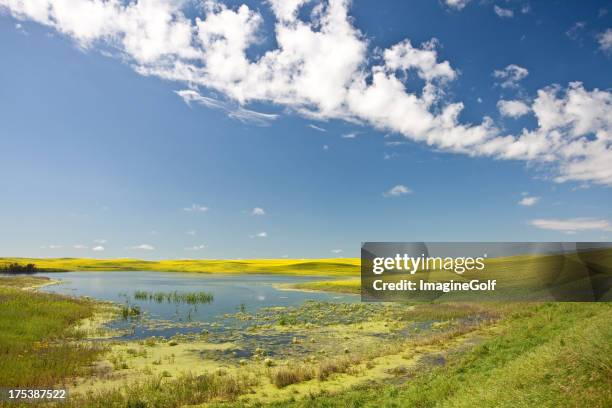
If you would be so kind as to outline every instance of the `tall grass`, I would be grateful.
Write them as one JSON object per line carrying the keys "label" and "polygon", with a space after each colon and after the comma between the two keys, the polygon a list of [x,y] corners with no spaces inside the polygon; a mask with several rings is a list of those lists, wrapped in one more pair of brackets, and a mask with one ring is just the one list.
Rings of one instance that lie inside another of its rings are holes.
{"label": "tall grass", "polygon": [[241,395],[249,392],[252,387],[258,384],[257,378],[244,375],[231,375],[220,372],[213,374],[204,374],[200,375],[186,374],[176,379],[165,379],[163,375],[152,377],[140,382],[133,383],[111,391],[104,391],[82,396],[73,396],[68,402],[67,407],[115,408],[133,407],[146,408],[172,408],[205,403],[218,400],[232,401]]}
{"label": "tall grass", "polygon": [[157,303],[174,303],[176,304],[185,303],[193,305],[198,304],[211,303],[214,299],[213,295],[207,292],[202,291],[198,292],[180,292],[176,291],[170,292],[151,292],[140,290],[134,291],[134,299],[147,301],[145,300],[153,301]]}
{"label": "tall grass", "polygon": [[80,320],[92,316],[95,310],[95,305],[88,301],[75,299],[57,295],[38,293],[0,286],[0,385],[4,387],[19,387],[52,386],[87,370],[86,366],[96,359],[103,350],[102,346],[85,344],[78,341],[82,335],[71,328]]}

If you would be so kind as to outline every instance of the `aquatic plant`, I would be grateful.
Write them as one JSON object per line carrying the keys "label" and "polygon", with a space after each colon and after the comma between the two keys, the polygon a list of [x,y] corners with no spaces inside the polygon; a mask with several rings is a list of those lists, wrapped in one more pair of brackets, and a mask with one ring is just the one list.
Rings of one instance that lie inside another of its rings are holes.
{"label": "aquatic plant", "polygon": [[136,300],[147,301],[152,301],[158,303],[172,303],[177,304],[184,303],[193,305],[211,303],[214,298],[212,294],[203,291],[195,292],[180,292],[176,291],[170,292],[152,292],[141,290],[137,290],[133,293]]}

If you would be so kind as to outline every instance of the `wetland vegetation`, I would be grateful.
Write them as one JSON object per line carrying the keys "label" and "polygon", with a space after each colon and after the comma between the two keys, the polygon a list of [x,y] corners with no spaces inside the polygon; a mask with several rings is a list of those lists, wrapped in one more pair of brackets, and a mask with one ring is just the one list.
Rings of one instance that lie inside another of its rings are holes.
{"label": "wetland vegetation", "polygon": [[142,290],[138,290],[134,292],[134,299],[139,300],[144,300],[153,301],[157,303],[176,303],[174,304],[184,303],[192,305],[211,303],[215,297],[211,294],[203,291],[193,292],[180,292],[176,291],[168,292],[164,292],[158,291],[154,292]]}
{"label": "wetland vegetation", "polygon": [[[126,287],[124,278],[134,279],[132,296],[100,292],[100,284],[85,286],[46,286],[45,290],[114,300],[115,308],[91,299],[30,290],[53,282],[40,276],[2,277],[0,283],[0,382],[4,386],[67,386],[71,392],[66,407],[179,407],[189,405],[213,407],[345,407],[414,406],[418,407],[579,406],[606,407],[612,405],[612,325],[612,305],[608,303],[510,303],[492,302],[470,303],[354,303],[354,297],[341,297],[337,292],[346,292],[359,281],[350,276],[337,279],[289,283],[281,278],[264,281],[256,277],[201,279],[203,290],[184,290],[194,285],[190,278],[172,274],[175,290],[162,275],[147,280],[145,273],[122,273],[106,279],[116,279],[116,287]],[[316,291],[342,287],[334,293],[273,291],[272,287],[278,283]],[[195,319],[183,320],[175,315],[184,303]],[[66,280],[78,283],[80,274],[65,274]],[[247,282],[234,291],[227,289],[231,282]],[[123,317],[129,334],[114,325]],[[87,272],[84,282],[99,279],[95,272]]]}

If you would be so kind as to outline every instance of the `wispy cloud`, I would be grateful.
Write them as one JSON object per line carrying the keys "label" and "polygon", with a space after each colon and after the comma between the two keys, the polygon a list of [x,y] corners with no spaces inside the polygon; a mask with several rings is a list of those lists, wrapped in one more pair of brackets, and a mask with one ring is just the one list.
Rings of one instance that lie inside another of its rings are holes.
{"label": "wispy cloud", "polygon": [[72,248],[77,249],[88,249],[88,246],[81,244],[76,244],[72,246],[74,247]]}
{"label": "wispy cloud", "polygon": [[47,245],[43,245],[42,244],[41,249],[59,249],[63,248],[63,245],[51,244]]}
{"label": "wispy cloud", "polygon": [[195,204],[193,204],[189,207],[187,207],[183,208],[184,211],[189,212],[205,212],[209,210],[209,208],[203,205]]}
{"label": "wispy cloud", "polygon": [[97,244],[104,244],[108,242],[107,239],[94,239],[93,242]]}
{"label": "wispy cloud", "polygon": [[105,248],[103,246],[99,245],[97,246],[95,246],[91,249],[96,252],[101,252],[105,250]]}
{"label": "wispy cloud", "polygon": [[187,231],[186,232],[187,235],[195,236],[198,233],[194,230],[189,230]]}
{"label": "wispy cloud", "polygon": [[357,133],[355,132],[351,132],[349,133],[343,134],[342,133],[341,138],[346,139],[353,139],[357,137]]}
{"label": "wispy cloud", "polygon": [[263,208],[257,207],[256,207],[252,210],[251,214],[257,216],[262,216],[266,214],[266,212]]}
{"label": "wispy cloud", "polygon": [[260,232],[250,236],[250,238],[267,238],[268,236],[267,232]]}
{"label": "wispy cloud", "polygon": [[339,254],[343,252],[343,250],[341,249],[333,249],[329,252],[331,252],[335,254]]}
{"label": "wispy cloud", "polygon": [[245,123],[250,123],[262,126],[268,125],[272,121],[278,118],[279,115],[259,112],[245,108],[234,103],[222,101],[214,98],[202,95],[198,92],[192,89],[185,89],[174,92],[181,97],[185,103],[191,106],[192,103],[196,103],[205,107],[224,111],[229,117]]}
{"label": "wispy cloud", "polygon": [[155,250],[155,247],[149,244],[139,244],[141,245],[137,245],[129,247],[126,249],[135,250],[140,250],[151,251]]}
{"label": "wispy cloud", "polygon": [[183,248],[187,251],[196,251],[203,250],[208,247],[204,244],[199,244],[201,245],[196,245]]}
{"label": "wispy cloud", "polygon": [[566,232],[575,232],[595,230],[598,231],[612,231],[612,224],[608,221],[604,219],[591,218],[587,217],[583,217],[581,218],[557,219],[535,219],[530,221],[529,224],[538,228],[542,229]]}
{"label": "wispy cloud", "polygon": [[327,132],[327,130],[323,128],[313,124],[309,124],[308,127],[309,127],[320,132]]}
{"label": "wispy cloud", "polygon": [[597,40],[599,44],[599,49],[600,49],[605,53],[611,55],[612,55],[612,28],[608,28],[605,32],[600,33],[597,37]]}
{"label": "wispy cloud", "polygon": [[395,186],[391,188],[385,192],[383,194],[384,197],[397,197],[409,194],[413,193],[412,192],[412,190],[405,186],[400,184]]}

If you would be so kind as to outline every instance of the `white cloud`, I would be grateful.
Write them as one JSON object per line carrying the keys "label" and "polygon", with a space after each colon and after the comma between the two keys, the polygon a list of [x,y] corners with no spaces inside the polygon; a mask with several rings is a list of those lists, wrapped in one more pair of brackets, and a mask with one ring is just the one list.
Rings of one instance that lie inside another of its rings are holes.
{"label": "white cloud", "polygon": [[452,8],[457,10],[461,10],[472,0],[445,0],[445,4],[450,8]]}
{"label": "white cloud", "polygon": [[502,88],[515,88],[518,86],[518,82],[525,78],[529,72],[526,68],[519,66],[515,64],[511,64],[500,70],[495,70],[493,73],[493,77],[502,81],[499,83]]}
{"label": "white cloud", "polygon": [[126,249],[135,250],[143,250],[150,251],[155,250],[155,247],[149,244],[139,244],[141,245],[137,245],[129,247]]}
{"label": "white cloud", "polygon": [[508,117],[517,118],[526,114],[530,112],[530,108],[525,102],[518,100],[500,100],[497,104],[498,109],[501,114]]}
{"label": "white cloud", "polygon": [[[503,133],[486,115],[479,123],[466,123],[459,119],[465,105],[449,99],[453,92],[445,92],[446,85],[458,77],[451,63],[440,57],[436,39],[417,45],[406,39],[385,49],[373,51],[369,40],[354,24],[347,0],[322,0],[307,17],[296,18],[306,0],[269,0],[274,16],[274,30],[262,30],[263,14],[247,5],[228,6],[212,0],[204,2],[203,13],[193,18],[186,16],[184,10],[194,13],[190,2],[171,0],[144,1],[92,0],[0,0],[0,9],[20,20],[30,20],[50,27],[71,38],[83,49],[101,48],[106,51],[113,50],[118,58],[130,64],[138,73],[184,84],[187,89],[177,92],[184,100],[223,110],[237,118],[269,121],[272,117],[247,109],[250,102],[270,103],[315,120],[344,120],[371,126],[382,131],[396,133],[439,150],[478,156],[542,163],[553,172],[555,181],[593,182],[612,186],[611,91],[587,90],[577,81],[563,90],[556,86],[540,89],[531,107],[539,125],[515,135]],[[523,67],[510,65],[494,74],[504,88],[514,88],[529,72]],[[253,58],[250,52],[252,45],[261,44],[265,33],[274,33],[271,42],[277,45]],[[606,31],[599,37],[600,47],[608,47],[610,34]],[[220,95],[221,99],[204,95]]]}
{"label": "white cloud", "polygon": [[509,9],[505,9],[496,5],[494,7],[494,11],[497,16],[501,18],[511,18],[515,15],[513,11]]}
{"label": "white cloud", "polygon": [[105,250],[106,249],[102,246],[98,245],[99,246],[95,246],[91,249],[96,252],[101,252]]}
{"label": "white cloud", "polygon": [[349,133],[343,134],[342,133],[341,138],[346,139],[353,139],[357,137],[357,133],[355,132],[351,132]]}
{"label": "white cloud", "polygon": [[63,248],[63,245],[59,245],[52,244],[48,245],[43,245],[42,244],[41,249],[59,249]]}
{"label": "white cloud", "polygon": [[183,208],[184,211],[191,212],[205,212],[209,210],[209,208],[205,206],[197,204],[193,204],[189,207],[187,207]]}
{"label": "white cloud", "polygon": [[265,232],[260,232],[250,236],[250,238],[267,238],[268,236],[269,235]]}
{"label": "white cloud", "polygon": [[204,244],[199,244],[201,245],[196,245],[183,248],[187,251],[195,251],[204,250],[207,246]]}
{"label": "white cloud", "polygon": [[518,203],[519,205],[526,206],[532,206],[539,202],[540,198],[541,197],[524,195],[524,196]]}
{"label": "white cloud", "polygon": [[341,249],[332,249],[331,252],[335,254],[339,254],[343,252],[343,250]]}
{"label": "white cloud", "polygon": [[320,132],[327,132],[327,130],[323,128],[313,124],[312,124],[307,125],[311,128]]}
{"label": "white cloud", "polygon": [[612,231],[612,225],[607,220],[592,218],[572,218],[568,219],[537,219],[530,221],[530,224],[538,228],[543,229],[567,232],[574,232],[594,230],[605,231]]}
{"label": "white cloud", "polygon": [[95,239],[93,242],[97,244],[103,244],[107,243],[107,240],[105,239]]}
{"label": "white cloud", "polygon": [[323,150],[328,150],[329,148],[329,146],[328,145],[324,145],[322,146]]}
{"label": "white cloud", "polygon": [[566,34],[571,40],[576,41],[580,40],[582,33],[586,27],[586,22],[579,21],[579,22],[574,23],[566,32]]}
{"label": "white cloud", "polygon": [[611,54],[612,52],[612,28],[608,28],[605,32],[600,33],[597,37],[597,40],[599,44],[599,48],[606,53]]}
{"label": "white cloud", "polygon": [[88,247],[88,246],[81,244],[77,244],[73,245],[73,248],[76,249],[87,249]]}
{"label": "white cloud", "polygon": [[255,207],[250,214],[258,216],[265,215],[266,213],[264,209],[259,207]]}
{"label": "white cloud", "polygon": [[189,230],[187,231],[186,232],[187,235],[195,236],[198,233],[194,230]]}
{"label": "white cloud", "polygon": [[399,184],[393,187],[387,191],[383,193],[384,198],[385,197],[398,197],[404,195],[410,194],[413,192],[409,188],[404,185]]}
{"label": "white cloud", "polygon": [[268,125],[270,121],[272,121],[278,118],[277,114],[262,113],[239,106],[233,106],[232,102],[222,101],[214,98],[201,95],[200,93],[191,89],[185,89],[174,92],[181,97],[186,104],[196,103],[212,109],[218,109],[224,111],[230,117],[238,120],[244,123],[251,123],[262,126]]}

